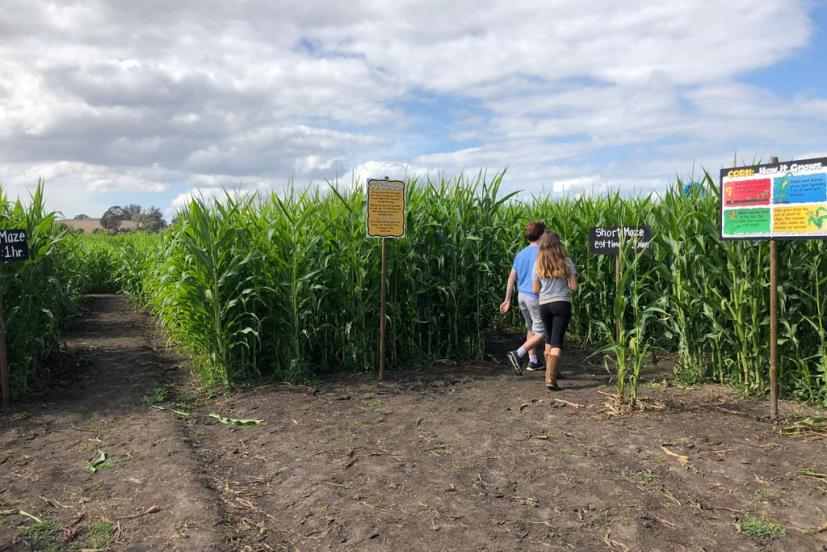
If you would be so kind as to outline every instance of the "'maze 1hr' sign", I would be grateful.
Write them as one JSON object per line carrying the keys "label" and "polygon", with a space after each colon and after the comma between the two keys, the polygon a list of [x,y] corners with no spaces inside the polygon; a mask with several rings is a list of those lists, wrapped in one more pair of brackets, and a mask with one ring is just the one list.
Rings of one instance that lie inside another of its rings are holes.
{"label": "'maze 1hr' sign", "polygon": [[11,229],[13,230],[0,230],[0,262],[5,261],[20,261],[27,260],[29,255],[26,232],[22,230]]}
{"label": "'maze 1hr' sign", "polygon": [[827,238],[827,158],[819,158],[732,168],[721,170],[721,190],[720,229],[722,239],[786,239]]}

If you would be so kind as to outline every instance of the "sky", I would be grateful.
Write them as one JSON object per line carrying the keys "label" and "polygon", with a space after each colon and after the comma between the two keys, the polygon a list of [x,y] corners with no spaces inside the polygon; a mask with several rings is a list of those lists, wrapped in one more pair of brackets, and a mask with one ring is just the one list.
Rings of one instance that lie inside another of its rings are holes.
{"label": "sky", "polygon": [[108,206],[132,203],[160,207],[169,217],[194,194],[282,190],[338,182],[346,187],[373,177],[438,177],[507,170],[503,190],[531,194],[645,193],[663,191],[679,177],[689,179],[731,165],[736,154],[740,165],[778,155],[782,160],[827,156],[827,0],[581,0],[439,1],[141,0],[73,1],[0,0],[0,184],[7,195],[25,197],[41,177],[45,180],[48,206],[68,217],[82,213],[98,217]]}

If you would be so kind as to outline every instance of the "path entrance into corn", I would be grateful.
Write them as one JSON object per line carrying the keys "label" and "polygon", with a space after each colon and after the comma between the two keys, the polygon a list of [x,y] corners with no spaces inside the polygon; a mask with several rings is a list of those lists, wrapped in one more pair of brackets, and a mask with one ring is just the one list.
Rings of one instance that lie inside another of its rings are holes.
{"label": "path entrance into corn", "polygon": [[150,319],[133,309],[123,296],[99,295],[87,297],[85,315],[75,320],[63,335],[61,350],[52,356],[48,390],[0,416],[0,513],[0,550],[46,550],[52,552],[85,549],[184,550],[223,550],[222,509],[198,456],[189,443],[187,425],[157,407],[171,389],[186,389],[186,373],[177,359],[158,346]]}
{"label": "path entrance into corn", "polygon": [[[88,314],[70,328],[48,392],[0,418],[0,512],[0,550],[74,550],[84,548],[123,550],[694,550],[821,550],[827,541],[827,467],[825,443],[816,432],[784,436],[764,419],[766,404],[741,401],[730,389],[714,386],[683,390],[653,382],[643,385],[641,398],[648,411],[613,417],[605,407],[604,369],[575,350],[566,358],[564,391],[549,395],[540,372],[517,377],[495,362],[459,364],[448,362],[388,374],[380,386],[369,373],[306,386],[278,384],[239,388],[227,396],[209,398],[192,385],[182,362],[156,344],[150,321],[117,296],[90,297]],[[782,414],[810,414],[802,405],[781,402]]]}

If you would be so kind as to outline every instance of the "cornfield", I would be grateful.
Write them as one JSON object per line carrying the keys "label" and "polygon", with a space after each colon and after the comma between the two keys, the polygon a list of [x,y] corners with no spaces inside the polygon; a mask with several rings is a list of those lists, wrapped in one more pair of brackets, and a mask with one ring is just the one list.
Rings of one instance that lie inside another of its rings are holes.
{"label": "cornfield", "polygon": [[[405,367],[442,358],[481,358],[488,334],[520,323],[513,312],[505,321],[497,310],[514,254],[523,246],[522,229],[528,220],[541,220],[561,234],[578,270],[581,289],[575,298],[571,337],[592,349],[666,351],[675,354],[675,373],[683,382],[718,381],[758,396],[768,389],[768,245],[764,242],[722,242],[717,235],[718,185],[708,175],[686,195],[681,181],[660,197],[635,198],[612,194],[600,197],[518,199],[501,193],[502,176],[409,181],[406,239],[390,240],[388,258],[387,359],[390,366]],[[79,237],[78,256],[101,287],[125,291],[156,316],[171,341],[191,357],[196,370],[207,383],[221,387],[252,379],[303,379],[328,372],[372,370],[377,364],[380,242],[365,238],[365,196],[363,190],[331,188],[243,198],[228,196],[219,201],[193,200],[163,236]],[[802,401],[827,404],[827,258],[824,241],[779,242],[779,331],[780,379],[785,393]],[[624,277],[616,290],[613,257],[588,254],[587,237],[590,226],[651,225],[654,240],[645,254],[624,260]],[[636,383],[643,365],[639,353],[623,378]],[[619,320],[625,341],[618,342],[612,331]]]}
{"label": "cornfield", "polygon": [[0,295],[3,317],[0,321],[5,326],[11,397],[19,397],[29,392],[37,381],[41,362],[50,351],[65,319],[75,312],[86,279],[70,244],[71,239],[56,223],[56,214],[45,210],[42,183],[39,183],[27,204],[21,201],[11,202],[0,188],[0,228],[26,230],[28,239],[30,260],[23,262],[0,263]]}

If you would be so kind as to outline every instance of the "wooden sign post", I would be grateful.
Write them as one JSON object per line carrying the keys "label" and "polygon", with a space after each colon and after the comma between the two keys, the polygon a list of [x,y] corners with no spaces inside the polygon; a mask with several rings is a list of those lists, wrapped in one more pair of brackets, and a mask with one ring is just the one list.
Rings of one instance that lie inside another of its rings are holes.
{"label": "wooden sign post", "polygon": [[387,176],[383,179],[369,179],[367,185],[367,237],[372,238],[381,238],[380,314],[379,333],[379,380],[383,380],[385,359],[386,290],[387,270],[387,238],[404,238],[406,233],[406,183],[398,180],[392,181]]}
{"label": "wooden sign post", "polygon": [[[12,229],[10,230],[0,230],[0,262],[15,262],[24,261],[29,258],[28,243],[25,230]],[[2,397],[2,408],[8,408],[11,398],[9,377],[10,377],[7,359],[5,318],[4,303],[5,288],[0,277],[0,393]]]}
{"label": "wooden sign post", "polygon": [[6,336],[4,318],[3,297],[0,293],[0,387],[2,391],[2,409],[8,408],[10,401],[10,393],[9,370],[7,361]]}
{"label": "wooden sign post", "polygon": [[722,240],[760,240],[769,241],[770,303],[770,334],[769,353],[771,418],[776,419],[778,415],[777,334],[777,239],[827,239],[827,158],[797,160],[780,163],[777,157],[772,157],[767,164],[721,169],[721,202],[719,211],[719,229]]}
{"label": "wooden sign post", "polygon": [[[778,392],[777,369],[777,348],[778,340],[777,333],[778,327],[777,304],[777,247],[776,240],[772,239],[770,242],[769,260],[770,276],[770,294],[769,298],[770,320],[770,390],[771,418],[774,420],[778,418]],[[770,157],[770,163],[774,164],[778,164],[779,160],[776,156]]]}
{"label": "wooden sign post", "polygon": [[[616,293],[619,289],[622,273],[620,251],[622,244],[628,241],[632,242],[635,252],[648,248],[652,234],[651,227],[647,225],[638,227],[623,226],[613,227],[592,227],[589,231],[589,253],[594,254],[602,254],[615,255],[615,277]],[[616,339],[620,341],[621,333],[621,320],[616,320]]]}

